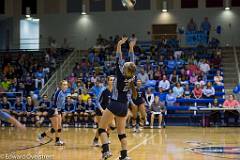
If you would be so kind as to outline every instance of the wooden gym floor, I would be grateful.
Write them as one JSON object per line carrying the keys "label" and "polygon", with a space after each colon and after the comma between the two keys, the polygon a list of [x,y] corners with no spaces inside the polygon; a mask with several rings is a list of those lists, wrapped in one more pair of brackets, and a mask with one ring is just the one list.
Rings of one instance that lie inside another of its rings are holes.
{"label": "wooden gym floor", "polygon": [[[129,156],[134,160],[209,160],[240,159],[240,128],[212,128],[190,127],[168,127],[165,129],[145,129],[140,133],[132,133],[131,130],[127,130],[129,152]],[[66,145],[61,147],[56,147],[51,139],[46,139],[46,144],[40,146],[36,139],[36,135],[41,131],[45,130],[47,128],[28,128],[25,133],[21,133],[14,128],[2,127],[0,130],[0,159],[37,159],[72,160],[99,160],[101,148],[95,148],[91,147],[92,140],[96,129],[72,128],[65,128],[62,137]],[[120,147],[116,132],[113,132],[110,136],[111,143],[110,147],[114,156],[109,160],[117,160]]]}

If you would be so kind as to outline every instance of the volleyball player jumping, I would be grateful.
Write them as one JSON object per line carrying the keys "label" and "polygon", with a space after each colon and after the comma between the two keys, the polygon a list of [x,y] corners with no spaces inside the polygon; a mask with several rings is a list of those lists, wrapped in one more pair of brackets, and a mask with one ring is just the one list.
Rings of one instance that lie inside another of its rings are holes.
{"label": "volleyball player jumping", "polygon": [[126,122],[126,118],[128,111],[128,100],[127,96],[128,92],[132,92],[134,98],[138,97],[135,88],[134,83],[136,70],[136,66],[134,63],[134,47],[137,41],[131,41],[129,44],[129,50],[130,58],[131,62],[124,62],[121,50],[121,46],[127,41],[128,37],[124,37],[117,43],[117,52],[116,50],[117,57],[116,74],[116,78],[113,83],[113,91],[110,104],[109,104],[104,112],[102,117],[100,123],[98,131],[102,144],[102,159],[105,160],[112,156],[109,147],[109,142],[106,130],[114,118],[115,117],[118,136],[121,143],[121,149],[119,160],[130,160],[127,154],[127,142],[125,130]]}

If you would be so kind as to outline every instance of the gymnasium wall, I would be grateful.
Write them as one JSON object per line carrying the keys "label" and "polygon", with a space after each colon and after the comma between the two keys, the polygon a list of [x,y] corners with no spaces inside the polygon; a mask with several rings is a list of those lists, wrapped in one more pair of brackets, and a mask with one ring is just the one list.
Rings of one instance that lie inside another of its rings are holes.
{"label": "gymnasium wall", "polygon": [[[71,42],[72,47],[81,48],[87,48],[95,44],[95,39],[100,33],[105,37],[117,34],[130,34],[135,33],[139,40],[149,40],[152,38],[146,33],[151,30],[151,24],[165,24],[176,23],[179,27],[186,26],[192,16],[199,26],[205,16],[208,16],[211,23],[212,23],[213,29],[218,25],[222,25],[222,35],[216,35],[214,30],[212,32],[212,36],[216,36],[222,41],[222,45],[236,45],[240,46],[240,7],[235,7],[228,11],[224,11],[223,8],[205,8],[205,0],[198,0],[198,9],[181,9],[180,0],[168,0],[169,12],[167,13],[161,13],[161,0],[151,0],[151,10],[135,11],[111,11],[111,0],[106,0],[106,12],[92,12],[87,15],[82,15],[79,13],[67,13],[68,8],[67,6],[67,0],[54,0],[56,5],[48,0],[37,0],[37,15],[32,15],[35,17],[40,18],[40,47],[47,47],[47,38],[50,36],[57,40],[58,44],[62,43],[65,36]],[[6,12],[6,16],[15,17],[13,18],[12,29],[11,48],[19,48],[19,19],[24,17],[21,13],[21,0],[7,0],[5,5],[7,6]],[[89,8],[88,2],[86,6],[88,12]],[[82,0],[83,2],[87,2],[89,0]],[[184,44],[184,40],[182,40],[182,44]]]}

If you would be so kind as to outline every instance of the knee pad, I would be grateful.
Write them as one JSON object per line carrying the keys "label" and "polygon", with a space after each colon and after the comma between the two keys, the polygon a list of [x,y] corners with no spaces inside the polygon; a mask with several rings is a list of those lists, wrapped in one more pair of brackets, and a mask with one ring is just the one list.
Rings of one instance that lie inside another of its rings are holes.
{"label": "knee pad", "polygon": [[98,134],[101,135],[102,133],[106,133],[106,130],[102,128],[99,128],[98,130]]}
{"label": "knee pad", "polygon": [[118,137],[120,141],[125,138],[126,138],[126,134],[119,134]]}
{"label": "knee pad", "polygon": [[51,128],[50,132],[53,133],[55,133],[55,129],[53,128]]}
{"label": "knee pad", "polygon": [[110,126],[110,128],[112,131],[116,129],[116,127]]}
{"label": "knee pad", "polygon": [[58,129],[58,133],[60,133],[62,130],[63,129]]}

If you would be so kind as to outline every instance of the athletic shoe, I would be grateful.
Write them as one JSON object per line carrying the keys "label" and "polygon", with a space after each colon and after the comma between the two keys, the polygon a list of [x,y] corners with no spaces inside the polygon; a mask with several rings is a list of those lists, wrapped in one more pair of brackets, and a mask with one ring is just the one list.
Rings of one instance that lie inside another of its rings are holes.
{"label": "athletic shoe", "polygon": [[137,132],[137,130],[136,126],[132,126],[134,127],[132,128],[133,132]]}
{"label": "athletic shoe", "polygon": [[106,160],[112,156],[112,153],[109,151],[102,153],[102,160]]}
{"label": "athletic shoe", "polygon": [[37,137],[37,141],[41,144],[45,143],[43,142],[44,138],[44,137],[41,136],[41,134],[38,134]]}
{"label": "athletic shoe", "polygon": [[93,141],[92,146],[93,147],[99,147],[100,146],[98,142],[99,141]]}
{"label": "athletic shoe", "polygon": [[151,129],[153,129],[153,126],[150,126]]}
{"label": "athletic shoe", "polygon": [[78,124],[78,127],[81,128],[81,124]]}
{"label": "athletic shoe", "polygon": [[95,125],[94,123],[93,128],[96,129],[97,127],[96,123]]}
{"label": "athletic shoe", "polygon": [[63,146],[65,143],[63,141],[59,140],[60,141],[55,142],[55,146]]}
{"label": "athletic shoe", "polygon": [[131,158],[127,156],[128,157],[123,158],[119,157],[119,160],[133,160]]}
{"label": "athletic shoe", "polygon": [[149,125],[149,122],[147,121],[146,120],[145,125]]}
{"label": "athletic shoe", "polygon": [[160,124],[158,127],[160,130],[162,128]]}
{"label": "athletic shoe", "polygon": [[86,122],[85,127],[86,128],[88,128],[88,124]]}
{"label": "athletic shoe", "polygon": [[76,128],[79,126],[75,123],[74,127],[75,125],[75,129]]}

